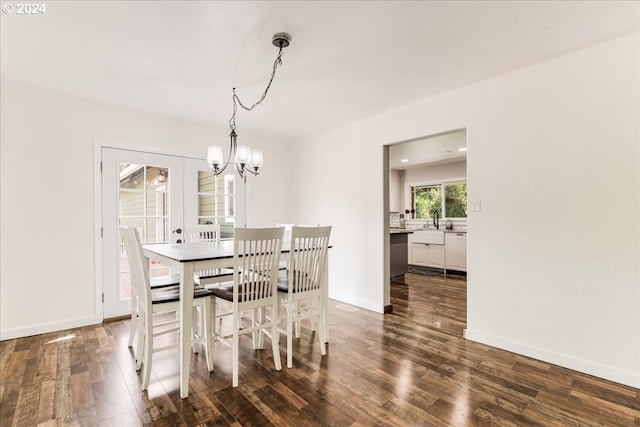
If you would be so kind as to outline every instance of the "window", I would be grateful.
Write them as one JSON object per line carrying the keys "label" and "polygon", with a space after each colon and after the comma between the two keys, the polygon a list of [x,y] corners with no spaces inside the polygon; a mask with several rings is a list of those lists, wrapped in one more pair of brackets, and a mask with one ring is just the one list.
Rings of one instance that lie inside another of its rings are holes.
{"label": "window", "polygon": [[415,212],[414,218],[419,219],[433,219],[437,213],[440,218],[462,218],[466,217],[467,205],[467,185],[463,182],[455,182],[457,183],[437,184],[411,187],[411,205]]}
{"label": "window", "polygon": [[235,183],[233,174],[217,176],[211,171],[198,171],[198,224],[207,224],[212,223],[221,225],[221,238],[232,238],[235,221]]}

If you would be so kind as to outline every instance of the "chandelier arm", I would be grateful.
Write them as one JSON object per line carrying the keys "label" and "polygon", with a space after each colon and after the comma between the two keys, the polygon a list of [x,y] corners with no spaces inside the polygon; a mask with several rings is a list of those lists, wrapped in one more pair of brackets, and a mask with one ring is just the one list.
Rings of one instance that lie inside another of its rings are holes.
{"label": "chandelier arm", "polygon": [[214,170],[215,175],[217,176],[224,172],[224,171],[227,167],[229,165],[229,161],[227,160],[222,168],[218,168]]}

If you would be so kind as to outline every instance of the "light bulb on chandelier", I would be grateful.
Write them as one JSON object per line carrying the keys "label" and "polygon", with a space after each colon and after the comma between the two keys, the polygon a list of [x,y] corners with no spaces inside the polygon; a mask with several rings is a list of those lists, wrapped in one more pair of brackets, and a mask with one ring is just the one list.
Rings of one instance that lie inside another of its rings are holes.
{"label": "light bulb on chandelier", "polygon": [[278,55],[274,63],[270,80],[262,96],[250,107],[246,107],[241,101],[236,92],[236,88],[233,88],[233,113],[229,122],[230,130],[230,143],[229,156],[225,162],[221,146],[208,146],[207,161],[216,176],[222,173],[230,163],[233,163],[240,177],[244,177],[244,173],[248,172],[254,175],[258,175],[258,170],[264,165],[263,154],[261,150],[253,149],[245,145],[238,145],[235,119],[237,111],[237,106],[240,105],[245,111],[250,111],[262,102],[265,98],[275,76],[277,66],[282,64],[282,49],[290,44],[291,37],[286,33],[278,33],[273,36],[272,43],[279,48]]}

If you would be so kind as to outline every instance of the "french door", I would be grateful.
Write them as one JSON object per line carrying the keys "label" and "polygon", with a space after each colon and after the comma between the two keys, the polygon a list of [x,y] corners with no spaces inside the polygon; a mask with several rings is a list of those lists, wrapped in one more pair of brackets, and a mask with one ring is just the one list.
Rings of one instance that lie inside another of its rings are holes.
{"label": "french door", "polygon": [[[161,243],[175,241],[181,237],[177,230],[182,228],[183,220],[183,158],[158,154],[108,148],[102,147],[102,224],[103,242],[102,258],[104,308],[104,318],[122,316],[130,313],[131,286],[127,259],[120,237],[119,226],[137,227],[143,243]],[[150,266],[150,275],[163,275],[171,273],[167,267],[155,263]]]}
{"label": "french door", "polygon": [[[143,243],[178,243],[184,239],[182,232],[184,224],[207,223],[221,224],[222,237],[232,238],[237,213],[236,200],[242,197],[243,188],[238,188],[233,172],[215,178],[204,160],[152,153],[103,147],[101,152],[102,168],[102,252],[103,318],[111,318],[130,314],[131,285],[127,258],[119,234],[119,226],[137,227]],[[150,277],[171,274],[170,268],[151,260],[149,268]]]}

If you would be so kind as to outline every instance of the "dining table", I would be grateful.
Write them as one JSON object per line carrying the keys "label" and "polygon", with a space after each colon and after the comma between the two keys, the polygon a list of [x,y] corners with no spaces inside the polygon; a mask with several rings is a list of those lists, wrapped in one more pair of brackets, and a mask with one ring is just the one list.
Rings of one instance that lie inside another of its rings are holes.
{"label": "dining table", "polygon": [[[182,399],[188,397],[191,349],[191,337],[193,305],[194,272],[198,271],[229,267],[233,265],[234,251],[234,239],[208,243],[153,243],[143,245],[143,250],[146,257],[171,267],[172,271],[179,272],[180,276],[179,331],[180,387],[180,395]],[[323,276],[323,291],[321,320],[325,328],[325,341],[328,342],[328,255]],[[290,251],[290,242],[284,241],[281,248],[281,261]]]}

